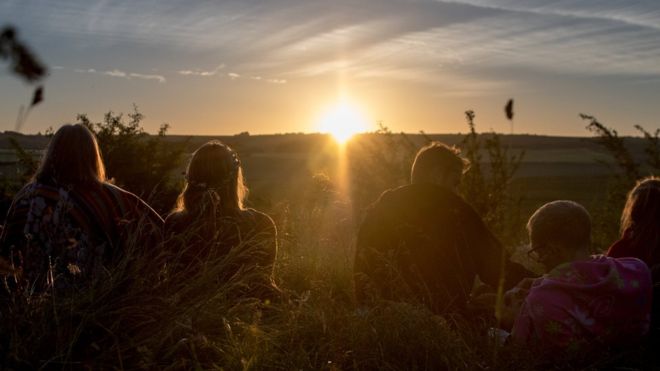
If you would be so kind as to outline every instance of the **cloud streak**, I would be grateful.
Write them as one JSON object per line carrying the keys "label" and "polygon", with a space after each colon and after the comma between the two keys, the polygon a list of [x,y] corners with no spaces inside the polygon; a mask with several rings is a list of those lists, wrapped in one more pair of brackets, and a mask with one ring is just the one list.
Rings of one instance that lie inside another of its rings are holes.
{"label": "cloud streak", "polygon": [[224,64],[220,64],[215,68],[211,70],[206,70],[208,71],[198,69],[190,70],[181,70],[177,71],[178,74],[186,76],[198,76],[205,77],[214,76],[218,74],[225,66]]}
{"label": "cloud streak", "polygon": [[[24,18],[42,35],[56,35],[77,41],[71,45],[90,43],[109,49],[118,46],[144,54],[143,70],[154,67],[188,77],[221,77],[281,84],[287,81],[265,76],[285,76],[290,79],[332,76],[341,73],[352,78],[415,81],[443,88],[479,81],[491,81],[485,87],[511,84],[510,79],[497,76],[504,69],[524,69],[545,75],[618,76],[660,76],[660,3],[653,1],[589,0],[574,2],[551,0],[422,0],[412,3],[403,0],[323,1],[276,0],[264,2],[229,0],[191,5],[182,1],[172,0],[157,6],[121,0],[115,2],[42,0],[35,3],[11,2],[0,5],[0,12]],[[211,69],[181,68],[155,64],[168,62],[149,59],[151,49],[167,50],[179,66],[194,64],[212,66],[221,59],[224,63]],[[108,76],[164,81],[165,75],[146,75],[110,70]],[[233,69],[226,72],[225,64]]]}
{"label": "cloud streak", "polygon": [[[121,70],[116,69],[100,71],[92,68],[84,69],[76,68],[72,71],[77,73],[92,74],[128,79],[152,80],[156,81],[160,83],[165,83],[166,79],[163,75],[153,74],[146,74],[130,72],[126,72]],[[59,66],[59,70],[67,69],[66,68]]]}

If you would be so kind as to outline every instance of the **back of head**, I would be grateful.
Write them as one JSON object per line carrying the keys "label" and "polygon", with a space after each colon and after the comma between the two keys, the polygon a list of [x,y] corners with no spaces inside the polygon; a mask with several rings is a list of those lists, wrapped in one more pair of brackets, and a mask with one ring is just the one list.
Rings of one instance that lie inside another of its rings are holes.
{"label": "back of head", "polygon": [[591,243],[591,218],[587,210],[581,205],[575,202],[566,200],[560,200],[547,203],[538,209],[530,218],[527,225],[532,246],[553,245],[568,250],[577,250],[581,249],[588,250]]}
{"label": "back of head", "polygon": [[178,211],[197,209],[205,205],[199,201],[210,194],[219,198],[219,205],[224,210],[230,209],[235,210],[242,209],[244,200],[247,194],[247,189],[244,184],[241,164],[237,154],[228,146],[218,141],[210,141],[200,147],[193,155],[186,172],[186,185],[177,202]]}
{"label": "back of head", "polygon": [[[649,177],[638,181],[635,187],[629,192],[626,203],[621,218],[621,233],[643,243],[649,249],[643,259],[649,259],[653,256],[660,255],[660,178],[654,177]],[[659,263],[659,259],[652,259]]]}
{"label": "back of head", "polygon": [[411,172],[411,183],[415,184],[422,183],[431,183],[455,187],[460,180],[462,173],[469,163],[460,156],[460,150],[454,147],[450,147],[443,143],[435,141],[425,146],[418,151],[413,164]]}
{"label": "back of head", "polygon": [[63,186],[96,184],[106,181],[105,170],[96,138],[88,128],[81,124],[67,124],[57,130],[50,142],[45,155],[33,179],[40,183],[59,185]]}

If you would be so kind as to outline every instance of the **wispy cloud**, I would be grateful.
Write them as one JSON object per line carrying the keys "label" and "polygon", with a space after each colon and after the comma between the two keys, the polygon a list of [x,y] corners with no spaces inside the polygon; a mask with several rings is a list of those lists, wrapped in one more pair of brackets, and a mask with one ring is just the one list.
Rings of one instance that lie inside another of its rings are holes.
{"label": "wispy cloud", "polygon": [[[71,71],[78,73],[96,74],[113,77],[128,79],[133,79],[131,78],[146,80],[152,80],[156,81],[160,83],[165,83],[166,79],[163,75],[151,74],[146,74],[130,72],[126,72],[121,70],[116,69],[100,71],[93,68],[84,69],[76,68]],[[57,69],[64,69],[66,68],[59,66],[61,67]]]}
{"label": "wispy cloud", "polygon": [[161,75],[151,74],[129,73],[131,74],[127,75],[132,78],[135,78],[149,80],[155,80],[159,82],[160,83],[162,83],[166,82],[166,81],[165,77]]}
{"label": "wispy cloud", "polygon": [[[50,0],[37,7],[18,2],[0,5],[0,12],[21,17],[44,35],[54,34],[77,41],[71,45],[93,44],[97,48],[119,45],[132,49],[145,60],[142,71],[156,64],[144,50],[166,50],[174,55],[178,66],[194,64],[211,66],[221,59],[225,64],[210,69],[158,66],[181,76],[209,77],[213,76],[280,84],[287,81],[272,76],[285,76],[290,79],[335,75],[340,72],[350,77],[414,81],[442,88],[480,81],[509,84],[510,80],[499,75],[502,69],[524,69],[543,74],[559,74],[589,76],[660,76],[660,1],[586,0],[573,2],[556,0],[421,0],[412,3],[406,0],[321,1],[275,0],[264,2],[229,0],[191,5],[179,0],[171,0],[157,7],[137,2],[75,1]],[[141,78],[164,81],[166,75],[131,76],[129,72],[109,70],[107,75],[124,78]]]}
{"label": "wispy cloud", "polygon": [[286,84],[287,82],[288,81],[284,79],[270,78],[264,78],[261,76],[251,76],[250,79],[252,80],[264,82],[274,84]]}
{"label": "wispy cloud", "polygon": [[500,0],[435,0],[442,3],[465,4],[483,8],[541,15],[550,15],[591,20],[600,20],[660,30],[660,9],[657,3],[652,1],[643,2],[600,0],[588,0],[569,2],[564,1],[532,0],[522,1]]}
{"label": "wispy cloud", "polygon": [[181,70],[177,71],[178,74],[186,76],[200,76],[204,77],[213,76],[217,75],[220,70],[224,69],[225,65],[224,64],[220,64],[215,68],[211,70],[202,70],[198,69],[186,70]]}

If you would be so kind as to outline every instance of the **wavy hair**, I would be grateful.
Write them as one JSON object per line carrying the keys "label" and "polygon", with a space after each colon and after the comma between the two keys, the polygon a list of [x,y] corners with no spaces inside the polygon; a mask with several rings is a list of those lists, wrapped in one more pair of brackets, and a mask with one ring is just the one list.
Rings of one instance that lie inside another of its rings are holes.
{"label": "wavy hair", "polygon": [[638,181],[634,188],[628,194],[626,203],[621,216],[620,232],[622,237],[629,239],[637,246],[644,246],[644,251],[640,251],[640,258],[646,258],[646,261],[656,261],[660,260],[660,178],[652,176]]}
{"label": "wavy hair", "polygon": [[186,173],[186,182],[182,191],[177,200],[175,212],[184,212],[195,214],[212,208],[214,213],[221,211],[225,214],[231,214],[243,209],[248,190],[244,183],[241,163],[235,151],[220,141],[215,140],[206,143],[195,151],[188,165]]}

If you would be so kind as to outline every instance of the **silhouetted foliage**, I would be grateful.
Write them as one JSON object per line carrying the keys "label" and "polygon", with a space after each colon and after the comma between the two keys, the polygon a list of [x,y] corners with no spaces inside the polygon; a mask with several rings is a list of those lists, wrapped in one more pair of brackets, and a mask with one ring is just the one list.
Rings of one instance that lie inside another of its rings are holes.
{"label": "silhouetted foliage", "polygon": [[[7,60],[10,62],[12,74],[13,73],[29,83],[36,83],[47,75],[47,69],[43,63],[35,56],[27,46],[16,37],[16,32],[13,27],[7,26],[0,33],[0,60]],[[24,106],[20,107],[15,126],[15,131],[20,131],[26,121],[29,114],[32,108],[44,100],[44,88],[40,84],[34,91],[31,101],[26,110]]]}
{"label": "silhouetted foliage", "polygon": [[512,120],[514,115],[513,107],[513,103],[514,103],[513,99],[509,99],[509,100],[505,106],[505,114],[507,118],[507,119]]}
{"label": "silhouetted foliage", "polygon": [[162,124],[156,137],[145,133],[141,125],[144,116],[135,106],[133,112],[125,115],[121,113],[115,114],[111,111],[105,114],[102,122],[92,122],[86,114],[79,114],[77,118],[79,122],[88,127],[97,137],[106,168],[107,175],[118,185],[148,200],[157,211],[164,213],[172,208],[180,187],[180,173],[176,174],[177,169],[181,171],[186,142],[166,142],[165,137],[169,128],[168,124]]}
{"label": "silhouetted foliage", "polygon": [[586,128],[596,136],[598,143],[606,149],[614,159],[617,165],[625,177],[632,182],[640,177],[639,166],[635,161],[633,157],[626,147],[623,140],[615,129],[608,128],[601,123],[593,116],[580,114],[581,119],[590,121]]}
{"label": "silhouetted foliage", "polygon": [[17,38],[17,33],[13,27],[7,26],[0,31],[0,59],[5,59],[10,61],[12,72],[22,78],[27,82],[32,83],[38,81],[46,75],[47,71],[46,67],[39,60],[26,45]]}
{"label": "silhouetted foliage", "polygon": [[[461,185],[461,192],[468,203],[470,203],[486,222],[496,235],[505,241],[512,243],[519,237],[521,232],[520,224],[520,199],[513,198],[510,194],[509,187],[522,162],[525,153],[522,151],[516,154],[510,154],[510,148],[502,142],[499,134],[492,132],[486,135],[479,135],[475,128],[475,113],[469,109],[465,114],[470,131],[463,140],[461,146],[463,156],[470,161],[470,167],[464,175]],[[488,160],[484,162],[482,156],[483,151],[488,154]]]}
{"label": "silhouetted foliage", "polygon": [[645,129],[639,125],[635,125],[636,129],[641,132],[646,141],[645,149],[645,153],[647,157],[647,164],[653,168],[656,172],[660,171],[660,129],[656,129],[656,131],[652,134]]}
{"label": "silhouetted foliage", "polygon": [[618,238],[620,214],[624,204],[627,192],[631,189],[639,178],[645,175],[659,174],[660,168],[660,149],[659,142],[660,128],[652,134],[639,125],[635,125],[636,129],[641,132],[645,140],[645,162],[638,162],[625,144],[624,138],[620,137],[617,131],[604,125],[593,116],[584,114],[580,114],[581,119],[589,121],[586,128],[596,136],[597,143],[607,151],[613,159],[616,167],[613,171],[613,181],[606,185],[608,188],[607,197],[601,204],[601,208],[594,213],[594,222],[601,233],[594,235],[594,245],[603,249]]}

